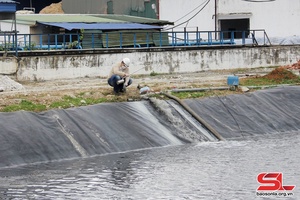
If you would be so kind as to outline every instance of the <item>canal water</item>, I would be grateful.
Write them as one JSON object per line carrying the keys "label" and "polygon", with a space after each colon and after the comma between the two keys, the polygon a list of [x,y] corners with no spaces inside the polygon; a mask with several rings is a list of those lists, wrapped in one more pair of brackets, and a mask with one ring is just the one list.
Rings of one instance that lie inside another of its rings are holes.
{"label": "canal water", "polygon": [[[80,199],[166,199],[170,200],[179,199],[277,199],[300,199],[300,174],[299,165],[300,139],[299,132],[254,137],[239,141],[211,142],[203,142],[155,148],[84,158],[48,163],[44,163],[7,168],[1,168],[0,173],[0,189],[3,199]],[[256,190],[260,185],[257,180],[257,175],[263,172],[277,172],[283,174],[283,185],[295,185],[295,190],[274,193],[270,193],[266,196],[259,196]]]}

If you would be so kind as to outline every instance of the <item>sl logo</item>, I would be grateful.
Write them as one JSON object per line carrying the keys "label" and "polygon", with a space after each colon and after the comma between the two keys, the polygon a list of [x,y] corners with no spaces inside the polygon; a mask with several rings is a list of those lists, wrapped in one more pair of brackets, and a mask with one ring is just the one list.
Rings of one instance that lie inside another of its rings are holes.
{"label": "sl logo", "polygon": [[272,172],[270,173],[262,173],[258,174],[257,179],[257,181],[261,184],[257,189],[257,191],[292,191],[295,187],[295,185],[283,185],[283,177],[282,173]]}

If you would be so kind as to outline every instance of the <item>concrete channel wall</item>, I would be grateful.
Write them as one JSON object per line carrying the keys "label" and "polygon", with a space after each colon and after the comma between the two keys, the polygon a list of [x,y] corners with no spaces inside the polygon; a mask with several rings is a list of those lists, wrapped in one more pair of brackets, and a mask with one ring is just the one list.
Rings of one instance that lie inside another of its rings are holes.
{"label": "concrete channel wall", "polygon": [[86,50],[70,52],[69,51],[51,52],[19,52],[18,57],[12,57],[0,58],[0,74],[11,75],[15,75],[15,78],[20,81],[40,81],[60,79],[68,79],[84,77],[106,77],[112,65],[121,61],[123,57],[129,57],[131,60],[131,72],[137,71],[135,74],[149,75],[151,73],[183,73],[212,70],[216,70],[240,68],[252,68],[274,66],[286,65],[294,63],[300,60],[300,45],[293,45],[291,46],[246,47],[230,47],[198,48],[194,47],[147,49],[130,49],[94,50]]}

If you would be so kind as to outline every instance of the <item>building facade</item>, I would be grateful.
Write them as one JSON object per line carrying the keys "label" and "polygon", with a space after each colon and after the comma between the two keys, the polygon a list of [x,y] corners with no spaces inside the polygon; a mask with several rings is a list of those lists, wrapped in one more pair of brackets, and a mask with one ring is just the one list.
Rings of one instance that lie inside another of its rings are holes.
{"label": "building facade", "polygon": [[158,19],[158,0],[83,0],[85,1],[79,0],[62,0],[63,5],[63,9],[66,14],[72,14],[76,13],[77,14],[118,14],[135,16],[151,18]]}
{"label": "building facade", "polygon": [[[62,0],[64,13],[101,14],[122,14],[160,19],[175,22],[175,26],[167,26],[166,30],[182,31],[184,27],[188,31],[198,30],[203,31],[229,31],[244,31],[258,29],[264,29],[269,37],[277,42],[282,42],[293,39],[295,43],[300,43],[300,1],[298,0],[209,0],[176,0],[176,4],[173,0],[87,0],[83,1],[79,0]],[[241,38],[241,33],[236,32],[235,38]],[[225,34],[224,37],[231,37]]]}
{"label": "building facade", "polygon": [[243,30],[264,29],[270,38],[284,39],[293,37],[295,38],[300,37],[300,0],[272,0],[268,2],[265,0],[261,2],[257,0],[188,0],[188,4],[186,0],[177,0],[175,4],[173,0],[159,0],[159,13],[160,19],[167,19],[170,21],[175,22],[175,26],[169,26],[168,29],[181,30],[185,27],[189,30],[197,29],[202,30],[215,30],[220,31]]}

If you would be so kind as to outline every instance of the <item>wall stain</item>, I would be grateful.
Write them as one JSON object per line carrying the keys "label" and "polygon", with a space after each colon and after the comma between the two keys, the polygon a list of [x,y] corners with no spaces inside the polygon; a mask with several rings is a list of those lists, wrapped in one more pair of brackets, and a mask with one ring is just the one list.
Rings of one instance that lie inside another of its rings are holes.
{"label": "wall stain", "polygon": [[36,57],[34,60],[35,66],[34,67],[36,68],[33,68],[36,72],[38,69],[39,57]]}
{"label": "wall stain", "polygon": [[[148,71],[152,71],[153,67],[152,67],[151,63],[153,63],[152,55],[151,53],[147,53],[145,56],[145,59],[143,59],[144,61],[142,62],[144,67],[145,67],[145,70]],[[142,58],[138,59],[141,60],[141,59]]]}

